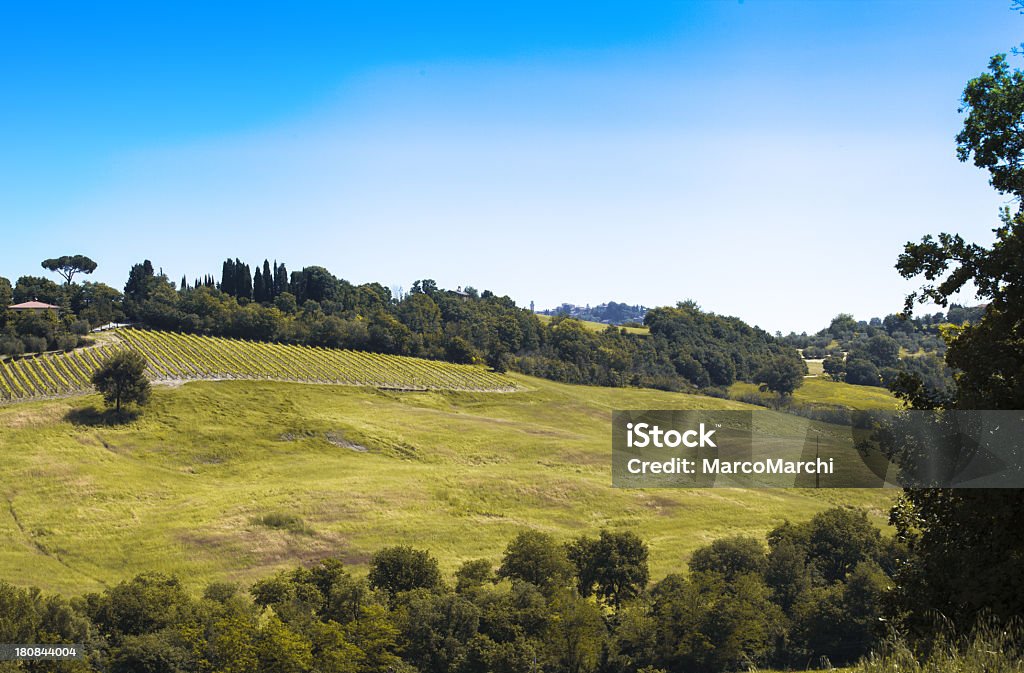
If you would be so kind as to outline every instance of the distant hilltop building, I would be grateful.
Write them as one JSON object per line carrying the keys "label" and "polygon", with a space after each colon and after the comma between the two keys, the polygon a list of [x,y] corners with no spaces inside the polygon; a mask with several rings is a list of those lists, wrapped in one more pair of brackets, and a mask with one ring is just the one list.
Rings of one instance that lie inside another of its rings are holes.
{"label": "distant hilltop building", "polygon": [[580,306],[565,302],[555,309],[546,309],[538,312],[534,310],[533,302],[531,302],[531,311],[545,315],[571,317],[576,319],[612,325],[618,325],[633,322],[642,322],[649,308],[642,305],[630,305],[613,301],[592,307],[590,305]]}

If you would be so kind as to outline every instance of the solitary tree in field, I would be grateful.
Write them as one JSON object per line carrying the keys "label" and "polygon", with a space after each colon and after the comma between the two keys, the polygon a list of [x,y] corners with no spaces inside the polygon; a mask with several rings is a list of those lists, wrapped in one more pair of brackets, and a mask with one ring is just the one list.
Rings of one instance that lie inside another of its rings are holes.
{"label": "solitary tree in field", "polygon": [[144,357],[135,351],[121,351],[109,357],[93,375],[91,381],[98,392],[102,393],[107,406],[114,406],[116,411],[120,413],[122,405],[132,403],[143,405],[147,403],[150,395],[150,385],[145,373],[147,363]]}
{"label": "solitary tree in field", "polygon": [[78,254],[73,256],[63,256],[44,260],[40,265],[45,269],[57,273],[63,277],[68,285],[70,285],[74,276],[79,273],[90,274],[98,267],[97,263],[88,257],[83,255]]}

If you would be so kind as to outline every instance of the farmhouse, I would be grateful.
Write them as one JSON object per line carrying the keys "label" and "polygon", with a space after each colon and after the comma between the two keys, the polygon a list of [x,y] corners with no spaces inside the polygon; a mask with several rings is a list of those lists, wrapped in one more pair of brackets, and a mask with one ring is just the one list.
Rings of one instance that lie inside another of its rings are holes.
{"label": "farmhouse", "polygon": [[21,311],[39,313],[50,311],[60,311],[60,307],[47,303],[36,301],[30,301],[7,306],[8,311]]}

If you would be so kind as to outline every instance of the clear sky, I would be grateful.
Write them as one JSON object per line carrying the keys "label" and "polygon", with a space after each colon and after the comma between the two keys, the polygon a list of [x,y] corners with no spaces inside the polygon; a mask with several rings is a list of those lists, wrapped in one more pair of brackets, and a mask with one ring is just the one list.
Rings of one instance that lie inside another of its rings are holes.
{"label": "clear sky", "polygon": [[173,279],[217,272],[226,256],[256,264],[275,256],[292,270],[319,263],[347,280],[409,287],[417,278],[435,278],[441,286],[471,285],[542,307],[613,300],[661,306],[692,297],[706,310],[739,316],[772,331],[817,330],[840,310],[863,318],[897,311],[909,286],[892,268],[904,242],[944,230],[989,243],[1000,203],[982,171],[955,159],[953,138],[962,122],[956,107],[965,82],[985,69],[990,56],[1021,43],[1024,20],[1005,0],[961,2],[722,2],[417,2],[3,3],[0,12],[0,276],[45,275],[38,262],[62,254],[86,253],[101,264],[92,278],[122,288],[131,264],[149,258]]}

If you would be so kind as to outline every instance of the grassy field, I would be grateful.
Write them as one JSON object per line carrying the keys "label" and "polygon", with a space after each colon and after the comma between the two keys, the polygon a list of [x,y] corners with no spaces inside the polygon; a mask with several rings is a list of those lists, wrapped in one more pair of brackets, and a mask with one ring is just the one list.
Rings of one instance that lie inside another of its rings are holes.
{"label": "grassy field", "polygon": [[[885,388],[852,385],[841,382],[834,382],[824,377],[805,378],[803,384],[793,393],[793,401],[800,404],[837,406],[860,410],[893,409],[899,408],[901,402]],[[734,398],[741,395],[761,395],[766,398],[774,397],[774,393],[760,393],[756,384],[736,382],[729,389],[729,393]]]}
{"label": "grassy field", "polygon": [[834,504],[865,506],[881,526],[893,494],[876,490],[613,489],[610,485],[610,412],[614,409],[669,408],[746,408],[732,401],[645,390],[582,387],[513,375],[521,390],[513,393],[399,392],[347,386],[227,381],[155,387],[152,403],[137,420],[115,427],[98,422],[96,395],[0,407],[0,579],[70,593],[97,589],[143,571],[174,572],[195,588],[214,578],[248,582],[277,569],[336,555],[361,568],[380,547],[401,542],[432,550],[447,573],[471,557],[498,560],[507,542],[524,527],[547,531],[562,539],[607,528],[636,530],[650,545],[653,578],[683,569],[690,552],[716,538],[737,533],[761,535],[785,519],[802,520]]}
{"label": "grassy field", "polygon": [[[585,328],[591,331],[600,332],[605,331],[610,325],[597,322],[581,320],[576,320],[581,323]],[[628,333],[646,335],[650,333],[649,328],[645,327],[621,327],[617,329],[625,329]],[[553,316],[541,314],[537,314],[538,319],[544,323],[552,322]]]}

